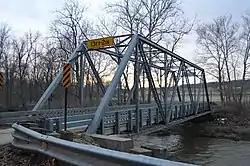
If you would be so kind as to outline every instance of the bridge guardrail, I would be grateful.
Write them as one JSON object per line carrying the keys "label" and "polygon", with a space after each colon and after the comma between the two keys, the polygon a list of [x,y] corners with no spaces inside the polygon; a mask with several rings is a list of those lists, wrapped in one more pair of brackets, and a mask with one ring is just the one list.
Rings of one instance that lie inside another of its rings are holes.
{"label": "bridge guardrail", "polygon": [[[102,127],[100,133],[106,133],[102,129],[103,129],[107,126],[110,128],[114,128],[115,133],[119,133],[121,131],[127,130],[131,130],[131,126],[135,123],[135,105],[121,105],[109,107],[105,117],[103,123],[104,128]],[[45,119],[49,120],[51,118],[57,117],[59,120],[64,114],[64,109],[54,109],[52,110],[26,111],[16,112],[8,112],[0,113],[0,124],[11,124],[16,122],[31,121],[35,121],[40,119],[45,120]],[[80,125],[88,125],[91,121],[94,116],[94,112],[96,111],[97,107],[86,107],[84,108],[69,108],[68,113],[69,119],[75,117],[79,116],[89,117],[89,119],[84,119],[80,120],[76,123],[70,121],[69,127],[76,127]],[[159,122],[161,119],[161,115],[156,116],[157,112],[157,108],[156,104],[152,103],[153,104],[140,104],[140,110],[141,125],[142,127],[146,123],[151,124]],[[47,126],[46,128],[51,131],[59,131],[56,129],[50,129],[55,127],[59,128],[63,124],[62,120],[57,122],[58,126],[53,122],[46,121],[46,124],[41,124]],[[175,106],[172,107],[172,112],[175,117],[181,115],[176,114],[181,114],[179,110],[181,108],[174,108]],[[184,103],[185,111],[190,109],[189,103]],[[119,129],[118,124],[124,125],[121,129]],[[182,104],[176,104],[180,106]],[[132,116],[132,119],[129,117]],[[165,107],[164,105],[163,103],[163,107]],[[186,114],[185,112],[184,110],[184,114]],[[77,120],[72,120],[75,121]]]}
{"label": "bridge guardrail", "polygon": [[163,166],[194,166],[191,164],[189,164],[160,159],[142,155],[139,155],[122,152],[106,149],[90,145],[82,144],[68,141],[60,139],[50,136],[44,135],[29,129],[15,123],[11,126],[15,129],[12,134],[14,138],[12,145],[18,148],[34,151],[44,154],[67,163],[79,166],[84,165],[121,165],[128,166],[126,165],[136,166],[140,165],[151,166],[156,166],[154,165]]}
{"label": "bridge guardrail", "polygon": [[[7,112],[1,112],[0,115],[0,124],[7,124],[5,123],[11,124],[17,122],[25,121],[30,120],[40,119],[44,118],[61,117],[64,115],[64,109],[52,109],[50,110],[45,110],[31,111],[27,111]],[[80,115],[93,113],[96,111],[97,107],[85,107],[83,108],[68,108],[68,116]],[[109,107],[109,111],[114,111],[112,110],[131,108],[135,107],[135,105],[117,105],[119,106],[115,106]],[[142,107],[144,108],[149,107],[156,104],[143,104]]]}
{"label": "bridge guardrail", "polygon": [[[99,128],[98,133],[103,134],[119,134],[124,131],[133,131],[136,124],[136,118],[137,118],[136,114],[135,107],[130,107],[128,108],[124,108],[120,110],[106,112]],[[143,107],[140,107],[139,112],[139,118],[140,128],[157,124],[161,121],[161,117],[158,108],[157,110],[157,105],[148,105]],[[170,122],[192,116],[196,114],[195,110],[190,103],[185,103],[183,110],[181,105],[177,104],[172,106],[171,113]],[[68,116],[67,121],[67,128],[82,127],[89,125],[94,117],[94,113],[72,116]],[[62,130],[64,125],[64,117],[55,117],[53,118],[48,118],[46,121],[46,126],[44,126],[47,130],[52,132],[57,130],[57,132]],[[198,107],[197,113],[201,113],[203,109],[203,105],[199,104],[199,109]],[[163,105],[163,109],[166,107]]]}

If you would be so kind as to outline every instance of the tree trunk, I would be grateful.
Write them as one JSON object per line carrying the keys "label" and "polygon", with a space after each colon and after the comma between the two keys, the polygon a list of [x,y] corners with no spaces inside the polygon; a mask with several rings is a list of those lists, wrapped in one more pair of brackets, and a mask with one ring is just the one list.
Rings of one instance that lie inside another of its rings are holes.
{"label": "tree trunk", "polygon": [[220,76],[218,77],[219,83],[219,87],[220,97],[222,105],[224,105],[224,99],[223,94],[222,81],[221,71],[220,69],[218,75]]}
{"label": "tree trunk", "polygon": [[247,67],[246,61],[244,61],[243,66],[243,73],[242,77],[241,86],[239,100],[239,104],[242,104],[242,100],[244,88],[245,81],[246,71],[246,65]]}
{"label": "tree trunk", "polygon": [[235,96],[235,92],[234,92],[232,83],[229,69],[227,59],[225,63],[226,67],[227,74],[228,80],[228,87],[229,91],[228,89],[229,94],[228,92],[229,101],[231,101],[231,96],[235,102],[236,101]]}

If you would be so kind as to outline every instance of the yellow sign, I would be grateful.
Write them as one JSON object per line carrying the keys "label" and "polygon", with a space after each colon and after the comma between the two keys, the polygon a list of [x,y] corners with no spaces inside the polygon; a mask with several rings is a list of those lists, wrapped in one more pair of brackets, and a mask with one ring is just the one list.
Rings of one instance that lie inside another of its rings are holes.
{"label": "yellow sign", "polygon": [[114,45],[114,38],[112,37],[104,37],[106,38],[102,38],[90,40],[87,42],[87,47],[90,49],[96,49],[108,46],[110,46]]}
{"label": "yellow sign", "polygon": [[63,85],[64,88],[68,88],[70,85],[70,64],[65,64],[63,68],[63,77],[62,81]]}
{"label": "yellow sign", "polygon": [[3,87],[4,83],[4,77],[2,72],[0,72],[0,88]]}

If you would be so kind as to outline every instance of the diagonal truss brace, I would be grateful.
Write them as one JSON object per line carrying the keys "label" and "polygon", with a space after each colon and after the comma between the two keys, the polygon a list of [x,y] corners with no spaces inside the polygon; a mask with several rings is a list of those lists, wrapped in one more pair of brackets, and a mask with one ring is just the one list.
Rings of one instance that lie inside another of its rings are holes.
{"label": "diagonal truss brace", "polygon": [[125,54],[121,60],[119,65],[111,82],[107,89],[105,94],[101,100],[94,117],[91,123],[88,127],[86,132],[90,134],[92,133],[96,133],[96,132],[105,113],[105,111],[108,107],[108,103],[109,103],[114,93],[122,75],[125,68],[127,64],[137,43],[138,39],[138,35],[136,34],[134,35],[133,35],[132,39],[125,53]]}
{"label": "diagonal truss brace", "polygon": [[190,99],[192,107],[193,109],[194,107],[194,103],[193,96],[190,84],[188,75],[187,70],[186,68],[184,71],[184,75],[186,79],[187,86]]}
{"label": "diagonal truss brace", "polygon": [[148,78],[149,84],[151,85],[154,98],[156,102],[160,113],[163,121],[165,124],[166,119],[165,118],[163,109],[161,103],[159,96],[157,92],[157,90],[154,83],[150,68],[146,58],[146,56],[143,50],[143,47],[141,43],[139,43],[139,47],[141,54],[141,56],[145,64],[144,65],[144,69],[145,67],[146,74]]}
{"label": "diagonal truss brace", "polygon": [[[181,102],[182,101],[180,91],[179,86],[177,86],[177,91],[179,102]],[[173,77],[175,84],[179,84],[178,83],[175,73],[173,73]]]}
{"label": "diagonal truss brace", "polygon": [[175,82],[175,86],[174,86],[170,101],[168,109],[168,118],[167,123],[169,123],[170,122],[171,114],[172,111],[171,111],[173,103],[172,105],[173,101],[174,97],[175,99],[175,92],[178,86],[178,83],[180,79],[181,73],[181,72],[183,69],[184,62],[181,62],[177,75],[176,81]]}
{"label": "diagonal truss brace", "polygon": [[94,74],[97,81],[97,83],[101,89],[102,93],[104,94],[106,90],[98,73],[92,60],[91,59],[90,55],[89,54],[86,50],[86,47],[84,47],[84,50],[85,56]]}

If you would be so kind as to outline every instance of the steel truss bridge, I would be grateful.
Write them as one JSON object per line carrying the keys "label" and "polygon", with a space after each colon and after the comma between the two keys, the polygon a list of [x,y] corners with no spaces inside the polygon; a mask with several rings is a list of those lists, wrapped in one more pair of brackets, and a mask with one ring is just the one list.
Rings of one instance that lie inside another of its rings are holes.
{"label": "steel truss bridge", "polygon": [[[95,77],[95,80],[102,94],[98,107],[94,107],[73,109],[69,109],[68,127],[87,125],[86,133],[95,133],[100,130],[103,133],[119,133],[122,131],[133,131],[138,133],[145,131],[152,131],[187,121],[210,113],[211,110],[210,105],[204,69],[172,52],[156,43],[149,40],[141,35],[135,34],[114,36],[115,43],[113,46],[95,49],[87,49],[86,42],[82,42],[74,52],[70,56],[67,62],[73,65],[74,62],[79,60],[81,56],[85,57]],[[62,123],[63,110],[39,110],[48,99],[60,82],[62,78],[62,71],[60,71],[57,76],[46,90],[33,109],[27,113],[37,117],[43,117],[47,118],[50,128],[60,130]],[[105,56],[112,59],[116,67],[112,80],[108,86],[104,86],[104,80],[102,80],[90,55],[94,52],[98,52]],[[128,71],[133,75],[128,77]]]}

